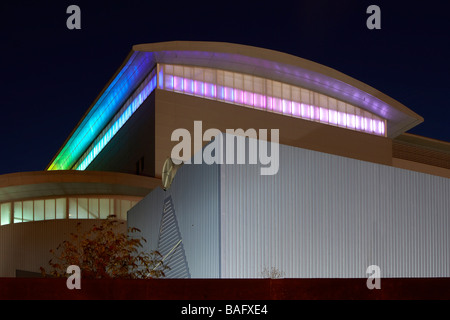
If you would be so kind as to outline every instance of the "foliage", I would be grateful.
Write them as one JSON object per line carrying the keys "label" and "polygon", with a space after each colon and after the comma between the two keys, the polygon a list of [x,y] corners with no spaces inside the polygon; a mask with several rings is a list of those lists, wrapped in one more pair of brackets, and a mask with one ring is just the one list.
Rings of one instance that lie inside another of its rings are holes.
{"label": "foliage", "polygon": [[78,265],[81,270],[81,274],[83,278],[115,278],[136,279],[159,278],[165,276],[164,271],[170,268],[164,264],[162,255],[157,251],[146,252],[142,251],[143,243],[147,241],[142,237],[132,237],[131,234],[141,231],[136,228],[128,228],[128,233],[121,232],[124,222],[117,220],[112,217],[105,220],[99,225],[94,225],[91,229],[86,232],[80,232],[81,222],[77,223],[77,233],[70,233],[70,239],[64,241],[55,249],[50,250],[53,256],[49,263],[51,270],[48,274],[42,266],[41,271],[43,276],[66,277],[66,270],[69,265]]}
{"label": "foliage", "polygon": [[272,269],[267,269],[266,266],[263,271],[261,273],[261,277],[264,278],[279,279],[284,278],[285,274],[284,272],[274,267],[270,268]]}

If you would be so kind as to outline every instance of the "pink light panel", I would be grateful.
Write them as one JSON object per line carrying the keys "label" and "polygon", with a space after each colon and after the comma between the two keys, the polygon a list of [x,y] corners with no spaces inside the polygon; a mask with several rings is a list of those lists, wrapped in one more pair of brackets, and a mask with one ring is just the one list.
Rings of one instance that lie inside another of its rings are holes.
{"label": "pink light panel", "polygon": [[333,125],[383,136],[385,135],[385,124],[383,120],[372,119],[331,109],[310,105],[296,101],[278,98],[248,91],[197,80],[193,80],[188,78],[164,74],[164,80],[159,79],[164,85],[163,89],[216,100],[220,100],[231,103],[273,112],[280,113],[286,115]]}

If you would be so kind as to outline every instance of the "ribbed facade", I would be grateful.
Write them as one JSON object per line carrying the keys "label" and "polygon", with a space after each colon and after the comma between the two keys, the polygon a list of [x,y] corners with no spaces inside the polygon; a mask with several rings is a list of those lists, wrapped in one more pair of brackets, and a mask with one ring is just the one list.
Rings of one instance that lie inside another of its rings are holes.
{"label": "ribbed facade", "polygon": [[221,235],[222,277],[258,277],[264,269],[276,268],[288,277],[305,278],[331,278],[367,277],[366,270],[369,265],[375,264],[381,268],[382,277],[450,277],[450,235],[450,183],[449,179],[293,147],[280,146],[280,169],[276,176],[260,176],[258,166],[240,165],[221,165]]}
{"label": "ribbed facade", "polygon": [[[145,248],[149,250],[157,249],[159,236],[161,229],[161,220],[166,200],[170,196],[175,210],[177,224],[185,253],[190,275],[193,278],[216,278],[220,277],[219,208],[219,165],[185,165],[178,170],[171,188],[167,192],[158,187],[129,211],[127,223],[129,227],[136,227],[141,230],[141,234],[148,242]],[[177,268],[177,265],[172,265],[168,263],[169,267]]]}
{"label": "ribbed facade", "polygon": [[129,211],[128,223],[144,230],[144,235],[151,237],[158,233],[164,199],[170,194],[176,209],[176,215],[192,278],[260,278],[264,270],[275,268],[288,278],[367,278],[367,267],[374,264],[380,267],[382,277],[450,277],[450,235],[450,179],[304,149],[280,145],[279,172],[274,176],[260,174],[260,165],[185,165],[180,168],[169,191],[155,190]]}
{"label": "ribbed facade", "polygon": [[163,211],[161,219],[158,243],[158,252],[163,256],[162,260],[166,265],[170,265],[170,269],[165,271],[165,278],[190,278],[189,268],[187,262],[180,232],[172,199],[169,195],[164,201]]}

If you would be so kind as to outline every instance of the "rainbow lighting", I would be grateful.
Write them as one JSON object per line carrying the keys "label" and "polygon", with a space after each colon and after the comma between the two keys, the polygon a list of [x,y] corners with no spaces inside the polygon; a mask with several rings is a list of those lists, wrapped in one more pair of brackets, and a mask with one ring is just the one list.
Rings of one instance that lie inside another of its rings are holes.
{"label": "rainbow lighting", "polygon": [[89,165],[97,156],[134,113],[156,87],[156,72],[154,69],[147,78],[143,82],[131,97],[127,101],[115,116],[103,130],[99,136],[94,141],[80,159],[76,163],[73,168],[77,170],[85,170]]}
{"label": "rainbow lighting", "polygon": [[187,94],[267,111],[358,131],[381,136],[386,136],[386,120],[362,109],[338,100],[310,90],[279,82],[250,75],[208,68],[164,64],[158,66],[159,89]]}
{"label": "rainbow lighting", "polygon": [[[228,103],[275,113],[380,136],[387,136],[387,120],[364,109],[318,92],[294,85],[252,75],[208,67],[158,63],[158,53],[133,51],[119,70],[88,111],[47,168],[47,170],[85,170],[108,144],[146,99],[156,88]],[[186,52],[176,52],[182,56]]]}
{"label": "rainbow lighting", "polygon": [[86,150],[111,120],[132,93],[148,74],[151,69],[152,62],[148,54],[142,54],[135,52],[130,55],[111,81],[88,111],[49,165],[45,170],[70,170]]}

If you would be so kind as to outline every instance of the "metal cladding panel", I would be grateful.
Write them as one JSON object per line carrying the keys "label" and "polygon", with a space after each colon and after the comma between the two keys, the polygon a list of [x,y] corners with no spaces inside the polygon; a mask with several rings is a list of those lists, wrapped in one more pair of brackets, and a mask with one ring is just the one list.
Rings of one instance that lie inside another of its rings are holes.
{"label": "metal cladding panel", "polygon": [[137,227],[143,231],[142,236],[147,239],[151,239],[151,245],[145,249],[156,249],[157,246],[164,201],[170,196],[174,207],[178,226],[191,278],[220,278],[219,209],[219,165],[191,165],[184,165],[179,169],[169,190],[164,191],[158,187],[128,212],[128,225]]}
{"label": "metal cladding panel", "polygon": [[192,278],[219,278],[220,276],[219,209],[219,165],[200,165],[192,164],[190,165],[183,165],[177,172],[170,189],[166,192],[167,196],[171,195],[174,206],[176,210],[176,215],[190,272]]}
{"label": "metal cladding panel", "polygon": [[157,248],[160,228],[161,216],[163,212],[164,200],[166,196],[164,191],[158,187],[153,190],[150,194],[145,197],[127,212],[127,224],[129,228],[133,227],[138,228],[141,232],[135,234],[132,236],[144,237],[146,241],[143,245],[143,250],[156,250]]}
{"label": "metal cladding panel", "polygon": [[190,278],[189,267],[186,258],[182,239],[177,221],[175,208],[174,208],[172,199],[170,196],[165,199],[161,221],[158,245],[158,250],[161,254],[165,263],[171,267],[165,273],[166,278]]}
{"label": "metal cladding panel", "polygon": [[374,264],[381,268],[381,277],[450,277],[450,179],[425,174],[303,149],[280,145],[280,162],[278,174],[271,176],[261,176],[259,165],[221,165],[220,195],[221,203],[221,269],[223,278],[246,278],[261,277],[264,269],[277,268],[285,277],[308,278],[367,278],[367,266]]}

